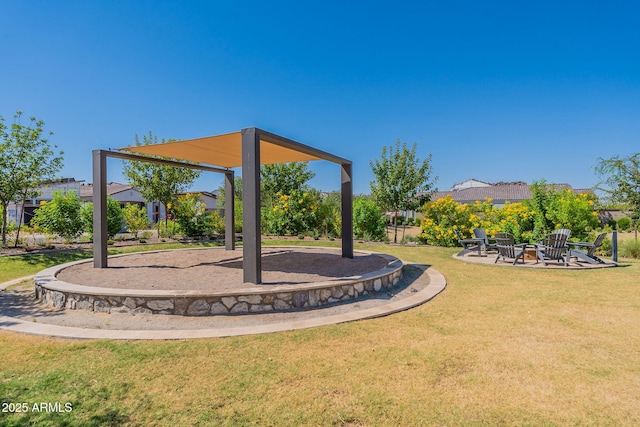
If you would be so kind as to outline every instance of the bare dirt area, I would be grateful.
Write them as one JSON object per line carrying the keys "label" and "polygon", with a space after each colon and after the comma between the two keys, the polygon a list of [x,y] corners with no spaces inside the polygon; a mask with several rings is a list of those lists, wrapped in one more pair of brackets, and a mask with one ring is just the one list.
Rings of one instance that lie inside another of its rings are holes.
{"label": "bare dirt area", "polygon": [[230,290],[254,286],[263,287],[271,285],[298,284],[331,280],[346,277],[358,276],[384,268],[389,262],[384,258],[374,254],[355,253],[353,259],[343,258],[339,249],[319,248],[284,248],[263,248],[262,265],[262,284],[254,285],[243,283],[242,250],[227,251],[223,248],[201,248],[130,254],[109,259],[109,267],[104,269],[95,269],[90,262],[71,266],[58,273],[57,278],[62,281],[81,285],[114,288],[167,290]]}

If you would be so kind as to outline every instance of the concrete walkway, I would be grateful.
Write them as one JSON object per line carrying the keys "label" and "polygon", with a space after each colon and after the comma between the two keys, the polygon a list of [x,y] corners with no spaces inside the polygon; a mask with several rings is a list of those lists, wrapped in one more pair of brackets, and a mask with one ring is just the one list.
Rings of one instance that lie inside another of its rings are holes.
{"label": "concrete walkway", "polygon": [[[7,315],[10,310],[0,308],[0,329],[31,334],[82,339],[121,339],[125,340],[150,339],[162,340],[221,337],[268,333],[307,328],[380,317],[407,310],[427,302],[443,291],[446,286],[446,280],[442,274],[432,268],[422,265],[408,264],[419,269],[423,273],[405,290],[402,299],[390,297],[390,301],[371,307],[356,310],[358,304],[351,305],[348,310],[343,309],[335,314],[328,308],[290,313],[271,313],[269,323],[262,322],[264,314],[249,314],[231,317],[243,320],[236,326],[228,324],[218,327],[209,327],[197,329],[98,329],[86,327],[64,326],[46,323],[46,316],[34,317],[32,321],[23,320],[18,314]],[[0,290],[27,280],[33,280],[33,275],[0,284]],[[189,322],[189,318],[179,316],[183,322]],[[166,316],[148,315],[156,319]],[[139,321],[144,317],[138,316],[133,322]],[[0,297],[4,297],[0,291]],[[95,315],[91,313],[83,315]],[[128,314],[120,316],[132,316]]]}

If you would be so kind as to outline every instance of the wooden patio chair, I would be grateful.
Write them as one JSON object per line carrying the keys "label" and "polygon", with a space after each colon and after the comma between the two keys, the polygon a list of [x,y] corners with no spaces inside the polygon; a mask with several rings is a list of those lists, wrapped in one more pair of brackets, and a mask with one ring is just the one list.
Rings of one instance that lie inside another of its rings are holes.
{"label": "wooden patio chair", "polygon": [[565,267],[568,266],[569,260],[569,249],[567,243],[568,237],[566,234],[556,233],[549,233],[541,243],[535,244],[536,256],[536,264],[540,261],[546,266],[548,260],[562,261]]}
{"label": "wooden patio chair", "polygon": [[588,242],[569,242],[569,246],[572,246],[576,248],[570,250],[569,256],[578,258],[576,260],[581,260],[591,264],[602,264],[606,263],[594,254],[597,250],[603,243],[607,233],[600,233],[592,243]]}
{"label": "wooden patio chair", "polygon": [[[473,230],[475,238],[480,239],[482,240],[482,244],[481,242],[482,247],[485,251],[485,253],[490,250],[497,250],[495,239],[489,239],[486,232],[483,228],[476,228]],[[490,242],[490,240],[494,240],[494,242]]]}
{"label": "wooden patio chair", "polygon": [[569,238],[571,234],[571,230],[570,229],[562,228],[560,229],[555,230],[551,233],[556,234],[562,234],[567,236],[567,240]]}
{"label": "wooden patio chair", "polygon": [[515,265],[519,258],[524,265],[524,259],[525,249],[527,245],[526,243],[519,244],[515,244],[514,235],[507,233],[496,233],[495,239],[497,244],[495,244],[498,254],[493,264],[497,263],[500,258],[504,261],[513,259],[512,265]]}
{"label": "wooden patio chair", "polygon": [[475,238],[463,239],[459,231],[454,229],[456,235],[459,243],[463,246],[465,252],[474,251],[478,251],[478,256],[482,256],[481,250],[482,248],[481,239]]}

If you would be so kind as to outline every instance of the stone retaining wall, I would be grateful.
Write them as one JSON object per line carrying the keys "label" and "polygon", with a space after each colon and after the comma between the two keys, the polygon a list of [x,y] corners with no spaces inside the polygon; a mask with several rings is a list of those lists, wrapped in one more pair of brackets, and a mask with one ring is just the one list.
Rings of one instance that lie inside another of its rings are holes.
{"label": "stone retaining wall", "polygon": [[[373,293],[384,292],[396,285],[402,279],[402,262],[396,259],[385,268],[372,274],[367,274],[360,279],[334,281],[296,285],[279,286],[277,290],[238,292],[226,294],[209,294],[177,291],[172,295],[143,295],[133,290],[110,290],[109,295],[100,295],[99,288],[94,288],[69,284],[55,280],[55,274],[37,275],[35,279],[36,299],[57,308],[76,309],[108,313],[144,313],[197,316],[268,312],[304,309],[350,300]],[[82,288],[82,292],[78,292],[78,288]]]}

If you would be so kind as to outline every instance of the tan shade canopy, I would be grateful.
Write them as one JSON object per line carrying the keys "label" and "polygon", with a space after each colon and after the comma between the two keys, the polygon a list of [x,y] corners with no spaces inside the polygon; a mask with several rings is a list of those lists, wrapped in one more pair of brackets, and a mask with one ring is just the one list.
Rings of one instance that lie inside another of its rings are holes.
{"label": "tan shade canopy", "polygon": [[[226,168],[233,168],[242,166],[242,132],[235,132],[214,136],[159,144],[128,147],[117,149],[140,154],[147,154],[218,166]],[[271,164],[315,160],[319,160],[323,158],[314,155],[276,144],[260,139],[260,164]]]}

